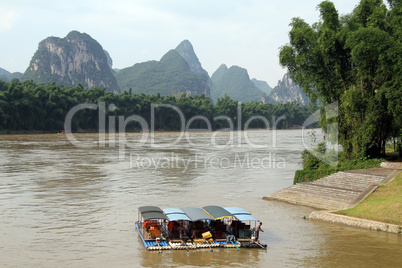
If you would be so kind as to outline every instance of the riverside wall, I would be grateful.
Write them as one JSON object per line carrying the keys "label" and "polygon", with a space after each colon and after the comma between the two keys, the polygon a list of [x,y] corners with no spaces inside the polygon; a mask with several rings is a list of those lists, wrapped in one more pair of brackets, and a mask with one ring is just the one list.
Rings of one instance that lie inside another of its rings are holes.
{"label": "riverside wall", "polygon": [[332,213],[335,211],[314,211],[309,215],[308,219],[313,220],[320,220],[328,222],[336,223],[356,227],[374,230],[381,231],[398,234],[402,234],[402,225],[398,225],[381,222],[370,220],[357,218],[343,215],[336,214]]}

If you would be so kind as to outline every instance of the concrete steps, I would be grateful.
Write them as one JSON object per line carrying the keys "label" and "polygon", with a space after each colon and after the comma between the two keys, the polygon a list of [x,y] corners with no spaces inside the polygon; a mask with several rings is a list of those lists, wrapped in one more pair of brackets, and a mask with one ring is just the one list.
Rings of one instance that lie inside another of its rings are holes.
{"label": "concrete steps", "polygon": [[373,169],[362,170],[350,172],[339,172],[328,176],[313,182],[300,183],[265,196],[263,199],[281,201],[300,205],[304,205],[327,210],[337,210],[351,208],[366,197],[370,193],[391,176],[400,173],[393,170],[381,169],[383,170]]}
{"label": "concrete steps", "polygon": [[336,187],[349,190],[356,191],[361,191],[365,188],[373,184],[379,185],[383,180],[384,176],[371,175],[363,174],[359,174],[343,172],[339,172],[313,182],[310,184],[319,185],[323,185],[331,187]]}

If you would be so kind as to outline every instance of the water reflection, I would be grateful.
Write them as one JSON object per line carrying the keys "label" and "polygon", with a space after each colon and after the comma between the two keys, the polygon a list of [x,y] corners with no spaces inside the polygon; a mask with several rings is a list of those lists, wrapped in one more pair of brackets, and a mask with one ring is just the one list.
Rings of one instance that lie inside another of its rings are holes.
{"label": "water reflection", "polygon": [[203,267],[245,267],[256,266],[260,263],[261,257],[267,254],[267,249],[240,249],[239,251],[235,248],[231,249],[215,248],[212,251],[208,249],[172,251],[165,251],[160,253],[157,251],[153,252],[143,251],[141,266],[144,267],[167,266],[184,267],[192,267],[196,266]]}

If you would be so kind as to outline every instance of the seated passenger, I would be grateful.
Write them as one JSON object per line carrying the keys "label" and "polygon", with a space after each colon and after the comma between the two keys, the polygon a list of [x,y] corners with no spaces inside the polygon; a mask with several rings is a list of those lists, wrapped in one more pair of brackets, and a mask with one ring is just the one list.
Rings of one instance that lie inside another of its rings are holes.
{"label": "seated passenger", "polygon": [[181,239],[182,239],[185,233],[185,228],[181,223],[179,227],[179,229],[178,227],[180,238]]}

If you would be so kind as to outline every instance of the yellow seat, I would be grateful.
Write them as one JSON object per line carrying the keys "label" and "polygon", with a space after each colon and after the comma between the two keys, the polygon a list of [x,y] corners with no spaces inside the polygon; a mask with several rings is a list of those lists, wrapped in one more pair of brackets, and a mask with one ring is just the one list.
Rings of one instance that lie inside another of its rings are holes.
{"label": "yellow seat", "polygon": [[207,239],[212,237],[212,235],[209,231],[207,232],[202,233],[202,235],[203,239]]}

